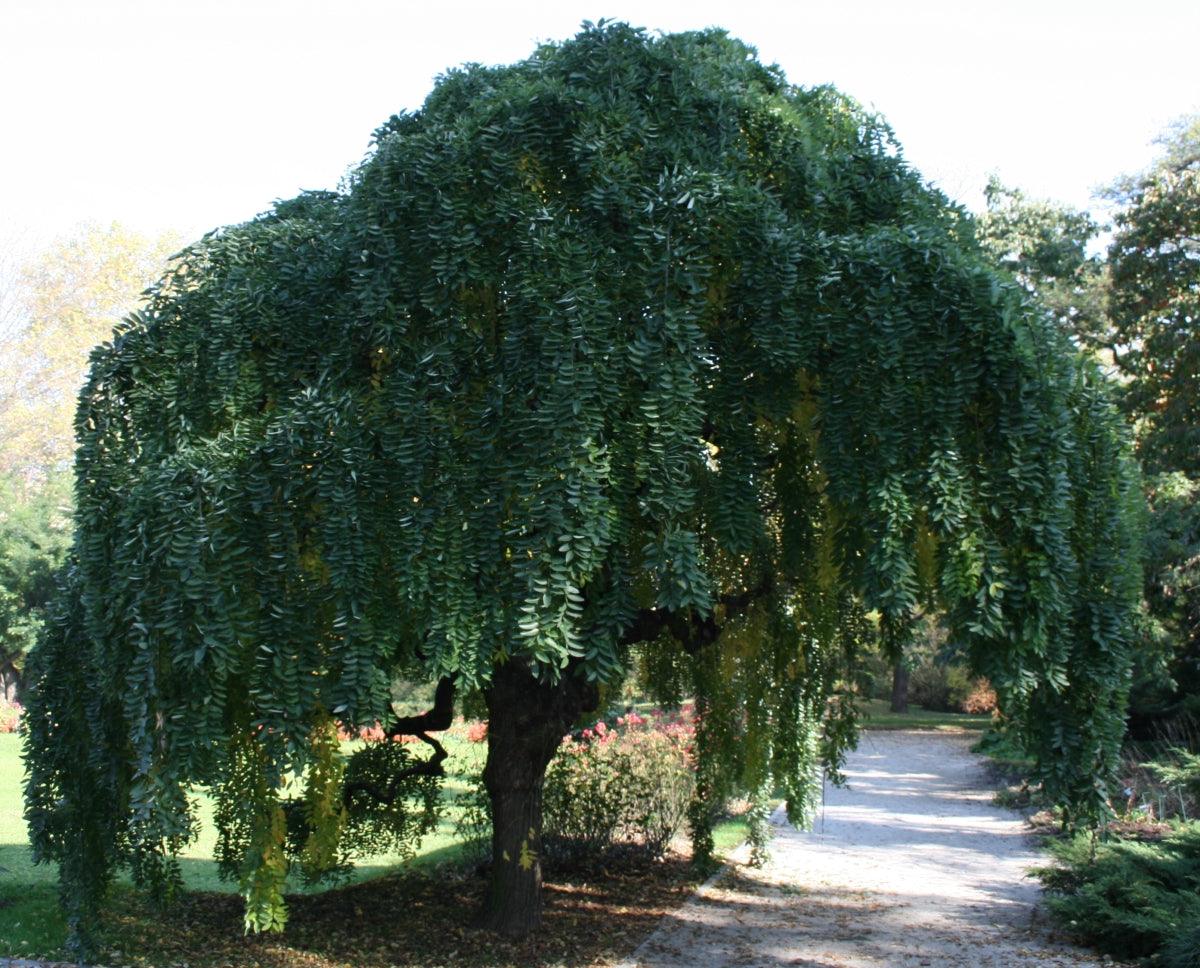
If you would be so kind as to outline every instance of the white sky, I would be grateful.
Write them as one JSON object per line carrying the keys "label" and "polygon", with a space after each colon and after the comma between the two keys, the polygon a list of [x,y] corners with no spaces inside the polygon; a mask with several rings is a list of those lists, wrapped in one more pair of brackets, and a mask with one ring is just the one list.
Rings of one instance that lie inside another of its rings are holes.
{"label": "white sky", "polygon": [[887,116],[912,163],[950,194],[978,209],[989,170],[1034,194],[1088,207],[1092,189],[1151,160],[1151,139],[1175,116],[1200,109],[1200,2],[1196,0],[990,0],[848,0],[832,3],[743,0],[672,2],[413,2],[398,0],[0,0],[0,221],[19,234],[43,238],[83,220],[114,220],[149,230],[174,228],[190,236],[217,225],[243,220],[302,189],[329,188],[365,153],[372,130],[394,112],[419,106],[438,72],[464,62],[506,63],[525,57],[539,40],[567,38],[584,19],[616,19],[667,31],[717,25],[758,48],[762,61],[778,63],[796,85],[831,82]]}

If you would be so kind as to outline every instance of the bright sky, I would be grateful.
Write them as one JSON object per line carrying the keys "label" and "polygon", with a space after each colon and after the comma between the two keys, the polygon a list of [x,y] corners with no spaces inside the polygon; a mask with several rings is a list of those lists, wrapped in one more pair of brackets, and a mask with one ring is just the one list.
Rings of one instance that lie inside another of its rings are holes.
{"label": "bright sky", "polygon": [[1151,140],[1173,117],[1200,109],[1200,3],[1195,0],[902,0],[666,2],[505,0],[487,3],[370,0],[0,0],[0,219],[11,229],[42,238],[85,220],[119,220],[147,230],[174,228],[190,236],[214,226],[245,219],[302,189],[330,188],[366,150],[372,130],[394,112],[419,106],[438,72],[464,62],[507,63],[527,56],[537,41],[568,38],[584,19],[621,19],[652,29],[670,31],[716,25],[758,48],[762,61],[778,63],[796,85],[831,82],[886,115],[915,166],[958,200],[979,209],[988,171],[1036,195],[1088,207],[1092,189],[1151,160]]}

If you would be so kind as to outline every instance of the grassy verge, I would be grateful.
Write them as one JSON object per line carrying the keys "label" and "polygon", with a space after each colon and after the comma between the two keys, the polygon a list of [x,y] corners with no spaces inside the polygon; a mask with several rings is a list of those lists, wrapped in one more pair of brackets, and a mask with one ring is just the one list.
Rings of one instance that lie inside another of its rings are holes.
{"label": "grassy verge", "polygon": [[49,955],[58,951],[65,936],[65,927],[57,903],[57,872],[55,868],[33,865],[22,815],[23,767],[19,757],[21,740],[16,734],[0,734],[0,955],[15,956]]}
{"label": "grassy verge", "polygon": [[[60,957],[67,930],[57,903],[57,869],[52,865],[34,865],[22,814],[24,773],[20,757],[20,738],[12,734],[0,734],[0,957]],[[458,862],[461,852],[454,828],[458,815],[457,798],[466,792],[465,766],[478,751],[461,738],[449,736],[445,743],[459,771],[453,768],[443,783],[443,811],[437,830],[423,839],[417,857],[403,866],[410,871],[445,867]],[[202,793],[196,795],[197,815],[201,823],[200,836],[181,854],[180,861],[186,890],[202,894],[235,894],[236,886],[219,878],[215,859],[216,831],[212,819],[212,801]],[[396,870],[402,859],[388,854],[363,858],[350,875],[350,883],[368,880]],[[117,877],[115,897],[134,898],[127,876]],[[319,892],[321,888],[307,887],[298,879],[287,888],[297,894]],[[233,921],[240,928],[240,914]]]}
{"label": "grassy verge", "polygon": [[722,859],[726,857],[744,843],[749,835],[749,826],[744,817],[739,816],[727,819],[717,824],[713,830],[713,837],[716,855]]}

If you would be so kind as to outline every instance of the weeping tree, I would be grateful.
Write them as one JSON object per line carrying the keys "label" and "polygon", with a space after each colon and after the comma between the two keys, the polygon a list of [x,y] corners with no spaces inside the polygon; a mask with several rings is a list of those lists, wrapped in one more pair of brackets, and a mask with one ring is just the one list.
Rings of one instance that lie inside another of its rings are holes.
{"label": "weeping tree", "polygon": [[[749,791],[760,809],[780,785],[797,820],[810,804],[813,770],[837,766],[854,733],[853,679],[860,646],[876,629],[897,655],[922,609],[938,608],[1039,764],[1041,780],[1075,823],[1102,816],[1121,730],[1129,663],[1126,626],[1137,594],[1135,472],[1102,378],[979,253],[970,221],[908,168],[886,125],[831,88],[800,90],[719,31],[659,37],[604,23],[509,67],[469,67],[443,76],[419,111],[390,118],[341,192],[306,194],[186,248],[140,310],[95,352],[77,417],[77,539],[52,622],[30,665],[27,814],[37,857],[59,863],[64,907],[84,940],[112,871],[121,864],[160,887],[178,881],[173,857],[195,828],[186,790],[203,783],[217,796],[223,860],[246,894],[248,928],[282,927],[284,875],[292,861],[319,875],[359,843],[419,828],[412,797],[427,796],[446,754],[432,732],[449,724],[455,691],[480,691],[490,716],[485,781],[494,819],[492,880],[481,924],[516,935],[538,926],[543,772],[565,733],[624,672],[634,646],[661,690],[694,695],[700,716],[691,832],[700,857],[710,852],[713,809],[730,790]],[[423,758],[396,745],[345,761],[333,730],[377,721],[429,743]],[[389,708],[389,682],[399,673],[439,683],[433,710],[397,721]],[[300,800],[282,798],[284,777],[305,778]]]}

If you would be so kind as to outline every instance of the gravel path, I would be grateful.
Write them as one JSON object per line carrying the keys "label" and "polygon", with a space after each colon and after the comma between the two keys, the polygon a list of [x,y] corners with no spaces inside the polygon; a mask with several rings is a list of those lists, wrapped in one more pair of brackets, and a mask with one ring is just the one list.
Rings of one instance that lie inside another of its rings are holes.
{"label": "gravel path", "polygon": [[825,807],[812,833],[799,832],[777,814],[771,862],[761,870],[749,869],[741,856],[660,925],[623,968],[705,968],[786,965],[813,968],[903,968],[907,966],[960,966],[968,968],[1009,968],[1013,966],[1111,966],[1113,962],[1055,941],[1038,905],[1039,887],[1024,876],[1027,868],[1045,860],[1033,850],[1019,816],[991,805],[992,791],[981,761],[968,750],[974,736],[924,732],[867,732],[847,764],[848,788],[827,788]]}

